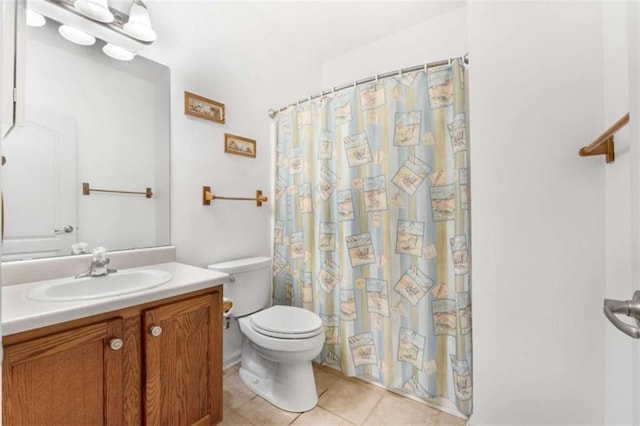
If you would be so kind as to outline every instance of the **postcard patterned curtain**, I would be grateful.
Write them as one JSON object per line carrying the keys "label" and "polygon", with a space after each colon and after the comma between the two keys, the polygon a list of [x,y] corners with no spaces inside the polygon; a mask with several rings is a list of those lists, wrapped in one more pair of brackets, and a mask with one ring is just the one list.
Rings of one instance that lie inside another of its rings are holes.
{"label": "postcard patterned curtain", "polygon": [[447,65],[404,74],[341,90],[280,112],[277,122],[274,258],[274,303],[303,307],[319,314],[325,323],[326,343],[317,361],[351,375],[380,383],[388,388],[469,415],[472,407],[471,354],[469,143],[466,125],[465,69],[463,59],[454,59]]}

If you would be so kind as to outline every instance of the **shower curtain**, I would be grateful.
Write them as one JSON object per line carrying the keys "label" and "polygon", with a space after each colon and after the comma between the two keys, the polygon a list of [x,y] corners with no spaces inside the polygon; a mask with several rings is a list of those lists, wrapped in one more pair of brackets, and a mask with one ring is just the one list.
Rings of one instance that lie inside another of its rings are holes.
{"label": "shower curtain", "polygon": [[277,118],[275,215],[273,275],[275,303],[302,307],[317,313],[323,320],[326,340],[321,354],[316,361],[362,379],[377,382],[391,390],[425,400],[433,405],[470,415],[472,406],[471,353],[469,144],[466,122],[465,67],[462,57],[441,66],[404,73],[343,89],[281,111]]}

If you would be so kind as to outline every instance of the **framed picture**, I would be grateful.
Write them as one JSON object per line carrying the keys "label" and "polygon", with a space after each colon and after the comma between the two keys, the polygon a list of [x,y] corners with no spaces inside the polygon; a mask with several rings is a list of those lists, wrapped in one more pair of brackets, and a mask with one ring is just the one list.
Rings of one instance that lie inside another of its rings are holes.
{"label": "framed picture", "polygon": [[254,140],[238,136],[226,133],[225,134],[225,152],[233,154],[247,156],[255,158],[256,156],[256,141]]}
{"label": "framed picture", "polygon": [[192,93],[185,91],[185,114],[191,115],[197,117],[224,124],[225,122],[225,108],[224,104],[214,101]]}

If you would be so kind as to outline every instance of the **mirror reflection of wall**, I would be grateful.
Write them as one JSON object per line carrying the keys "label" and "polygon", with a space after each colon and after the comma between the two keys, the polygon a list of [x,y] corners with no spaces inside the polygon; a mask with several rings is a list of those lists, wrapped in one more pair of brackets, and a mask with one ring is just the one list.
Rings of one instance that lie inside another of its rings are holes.
{"label": "mirror reflection of wall", "polygon": [[[95,46],[77,46],[58,35],[58,23],[49,20],[44,27],[26,27],[25,126],[17,129],[7,138],[2,150],[7,162],[2,171],[5,206],[5,238],[3,248],[3,260],[45,257],[71,254],[71,245],[81,242],[87,243],[87,252],[98,245],[113,250],[169,245],[169,144],[169,68],[138,56],[128,62],[117,61],[102,53],[103,42],[97,41]],[[149,199],[142,195],[91,192],[88,196],[82,194],[82,182],[90,183],[91,188],[144,192],[146,187],[152,188],[153,197]]]}

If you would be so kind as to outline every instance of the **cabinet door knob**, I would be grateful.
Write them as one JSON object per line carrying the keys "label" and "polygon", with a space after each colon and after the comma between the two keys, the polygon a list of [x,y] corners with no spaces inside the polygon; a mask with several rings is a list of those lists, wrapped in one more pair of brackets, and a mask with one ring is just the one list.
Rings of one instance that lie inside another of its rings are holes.
{"label": "cabinet door knob", "polygon": [[109,345],[112,350],[117,351],[121,349],[123,345],[123,340],[122,340],[118,338],[114,338],[110,340]]}
{"label": "cabinet door knob", "polygon": [[161,335],[162,333],[162,328],[159,326],[153,326],[151,327],[150,327],[149,331],[152,336],[157,337]]}

